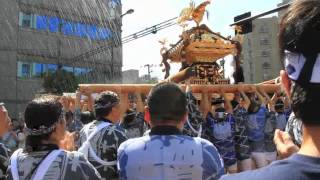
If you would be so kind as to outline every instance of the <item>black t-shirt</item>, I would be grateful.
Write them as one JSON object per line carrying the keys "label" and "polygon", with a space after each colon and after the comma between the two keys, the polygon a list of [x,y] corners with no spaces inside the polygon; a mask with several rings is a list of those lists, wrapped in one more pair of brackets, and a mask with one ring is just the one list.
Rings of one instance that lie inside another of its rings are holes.
{"label": "black t-shirt", "polygon": [[231,175],[222,176],[221,180],[278,180],[320,180],[320,158],[313,157],[296,154],[285,160],[276,161],[269,165],[263,168],[257,170],[244,172],[242,173]]}

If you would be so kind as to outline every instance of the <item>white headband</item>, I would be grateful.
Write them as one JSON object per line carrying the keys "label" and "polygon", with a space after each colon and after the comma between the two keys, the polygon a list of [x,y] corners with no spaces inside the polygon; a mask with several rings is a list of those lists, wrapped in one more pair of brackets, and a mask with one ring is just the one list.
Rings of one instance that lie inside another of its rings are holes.
{"label": "white headband", "polygon": [[[302,54],[294,53],[289,51],[285,51],[285,69],[287,72],[289,76],[289,78],[295,81],[297,81],[299,78],[302,68],[303,68],[306,61],[306,59]],[[310,82],[311,83],[320,83],[320,55],[319,53],[317,59],[313,68],[312,76]]]}

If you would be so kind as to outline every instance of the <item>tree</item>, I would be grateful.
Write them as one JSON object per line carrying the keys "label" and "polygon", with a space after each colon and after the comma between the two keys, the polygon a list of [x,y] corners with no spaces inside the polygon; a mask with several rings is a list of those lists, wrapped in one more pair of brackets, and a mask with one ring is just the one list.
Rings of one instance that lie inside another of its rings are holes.
{"label": "tree", "polygon": [[58,70],[52,73],[49,73],[45,76],[44,77],[43,87],[47,93],[50,93],[62,95],[63,92],[75,92],[78,86],[78,81],[74,74],[70,72],[68,72],[62,69],[58,69]]}

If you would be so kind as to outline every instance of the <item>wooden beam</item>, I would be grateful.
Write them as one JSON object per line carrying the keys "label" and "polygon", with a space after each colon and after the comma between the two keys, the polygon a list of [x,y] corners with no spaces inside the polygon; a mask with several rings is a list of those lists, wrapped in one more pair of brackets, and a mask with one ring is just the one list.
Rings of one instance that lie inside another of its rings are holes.
{"label": "wooden beam", "polygon": [[[266,92],[268,93],[272,93],[277,91],[281,89],[281,88],[280,84],[256,84],[258,85],[252,84],[240,84],[238,85],[191,85],[193,94],[194,93],[200,93],[204,92],[209,93],[222,93],[220,92],[229,93],[233,93],[241,91],[239,90],[246,92],[252,92],[256,89],[262,89]],[[111,91],[115,92],[119,94],[124,93],[132,93],[139,92],[144,94],[148,94],[150,90],[154,85],[150,84],[81,84],[80,83],[79,88],[82,93],[90,92],[91,93],[97,93],[108,90]],[[185,85],[180,85],[183,90],[185,90]]]}

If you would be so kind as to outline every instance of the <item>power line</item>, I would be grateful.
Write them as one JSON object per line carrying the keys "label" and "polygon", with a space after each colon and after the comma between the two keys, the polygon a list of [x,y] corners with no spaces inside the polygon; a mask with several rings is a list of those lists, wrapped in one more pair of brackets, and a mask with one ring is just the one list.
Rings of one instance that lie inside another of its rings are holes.
{"label": "power line", "polygon": [[166,28],[170,27],[177,24],[176,21],[176,19],[179,17],[175,17],[157,24],[149,27],[145,29],[132,34],[124,37],[122,38],[122,42],[123,44],[137,39],[145,36],[151,34],[155,34],[159,31]]}
{"label": "power line", "polygon": [[[159,31],[175,25],[177,24],[175,20],[179,17],[175,17],[173,18],[172,18],[157,24],[149,27],[145,29],[132,34],[124,37],[122,39],[122,44],[124,44],[132,41],[146,36],[151,34],[155,34]],[[107,43],[107,44],[91,50],[79,55],[69,60],[73,62],[82,60],[86,58],[89,58],[95,55],[103,52],[109,49],[113,49],[113,45],[109,43]]]}
{"label": "power line", "polygon": [[175,25],[178,23],[175,22],[171,22],[157,26],[153,26],[152,29],[136,34],[138,33],[135,33],[127,37],[122,39],[122,44],[124,44],[132,41],[146,36],[151,34],[155,34],[159,31]]}

